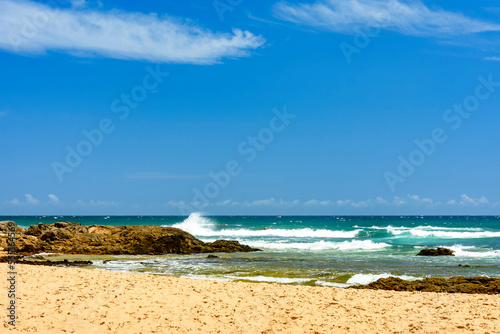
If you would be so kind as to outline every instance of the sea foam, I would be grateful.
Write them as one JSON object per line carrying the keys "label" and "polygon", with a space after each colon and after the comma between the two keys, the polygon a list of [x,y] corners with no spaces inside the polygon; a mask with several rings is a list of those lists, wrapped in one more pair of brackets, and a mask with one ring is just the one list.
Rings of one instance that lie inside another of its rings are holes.
{"label": "sea foam", "polygon": [[395,227],[390,225],[383,227],[373,226],[364,228],[367,229],[385,230],[395,236],[410,235],[414,237],[432,237],[458,239],[481,238],[485,238],[500,237],[500,232],[485,231],[480,228],[457,227],[449,228],[451,227],[428,226],[406,227]]}
{"label": "sea foam", "polygon": [[455,246],[447,247],[454,251],[454,255],[457,257],[464,257],[483,258],[496,257],[500,257],[500,250],[488,250],[484,251],[483,249],[479,249],[473,246],[472,246],[453,245]]}
{"label": "sea foam", "polygon": [[368,284],[372,282],[374,282],[381,278],[395,277],[400,278],[406,280],[415,280],[419,279],[418,277],[403,275],[400,276],[388,274],[389,273],[385,273],[383,274],[356,274],[349,279],[346,283],[346,284],[351,285],[355,285],[359,284],[363,285]]}
{"label": "sea foam", "polygon": [[181,223],[175,224],[171,227],[177,227],[196,236],[246,237],[264,237],[268,236],[283,237],[300,237],[333,238],[352,238],[356,237],[360,230],[346,231],[338,231],[322,229],[313,229],[309,228],[297,229],[266,229],[260,230],[238,229],[228,229],[216,230],[216,223],[198,213],[192,213],[188,218]]}

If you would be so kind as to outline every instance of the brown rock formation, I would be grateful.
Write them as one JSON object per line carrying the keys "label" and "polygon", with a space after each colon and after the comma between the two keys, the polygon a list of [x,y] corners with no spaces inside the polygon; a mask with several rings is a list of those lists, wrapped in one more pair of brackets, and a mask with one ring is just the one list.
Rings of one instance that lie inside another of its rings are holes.
{"label": "brown rock formation", "polygon": [[425,248],[427,249],[423,249],[416,255],[419,256],[454,256],[453,251],[453,250],[446,248],[439,248],[435,249],[429,248]]}
{"label": "brown rock formation", "polygon": [[[52,224],[40,224],[30,226],[27,230],[16,227],[16,254],[21,255],[30,255],[35,253],[46,252],[69,254],[85,254],[89,255],[110,254],[148,254],[152,255],[169,254],[185,254],[223,252],[243,252],[258,251],[258,249],[243,245],[236,241],[228,241],[220,240],[210,243],[205,243],[188,233],[177,228],[148,225],[109,226],[101,225],[83,226],[79,223],[65,222],[60,222]],[[10,222],[0,222],[0,247],[7,251],[7,227]]]}

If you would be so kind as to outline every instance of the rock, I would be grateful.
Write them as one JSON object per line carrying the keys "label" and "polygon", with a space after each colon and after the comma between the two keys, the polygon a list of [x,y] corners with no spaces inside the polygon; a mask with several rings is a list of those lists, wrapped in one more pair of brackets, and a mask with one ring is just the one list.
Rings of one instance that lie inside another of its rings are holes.
{"label": "rock", "polygon": [[0,235],[4,234],[8,234],[10,232],[14,229],[16,233],[20,233],[24,230],[22,228],[18,227],[16,223],[12,221],[0,221]]}
{"label": "rock", "polygon": [[20,255],[31,254],[37,250],[42,248],[42,244],[38,238],[25,234],[26,230],[18,227],[16,223],[12,221],[0,221],[0,251],[11,253],[10,246],[12,234],[9,238],[9,236],[14,230],[15,251],[15,255]]}
{"label": "rock", "polygon": [[382,278],[367,285],[350,287],[352,288],[363,289],[387,290],[404,291],[438,292],[457,293],[467,293],[472,294],[476,293],[483,294],[500,294],[500,278],[476,277],[465,277],[459,276],[447,279],[441,278],[426,278],[422,280],[409,281],[394,277]]}
{"label": "rock", "polygon": [[207,256],[208,259],[220,258],[218,256],[210,254],[210,255]]}
{"label": "rock", "polygon": [[[63,254],[112,255],[131,254],[129,255],[147,254],[151,255],[208,253],[223,252],[245,252],[258,251],[258,249],[243,245],[236,241],[228,241],[220,240],[210,243],[205,243],[188,233],[176,228],[151,225],[130,225],[117,227],[104,225],[83,226],[79,223],[65,222],[58,222],[53,224],[39,224],[30,226],[27,230],[21,229],[16,237],[16,251],[18,255],[30,255],[43,252],[59,253]],[[0,246],[4,245],[5,249],[7,234],[0,238]]]}
{"label": "rock", "polygon": [[240,252],[251,252],[256,250],[250,246],[242,245],[237,241],[222,240],[218,240],[210,243],[206,243],[207,246],[213,249],[213,252],[223,252],[227,253]]}
{"label": "rock", "polygon": [[466,264],[464,264],[466,265],[459,264],[458,267],[468,268],[472,266]]}
{"label": "rock", "polygon": [[33,236],[20,234],[16,239],[15,244],[16,242],[16,254],[23,255],[30,255],[36,253],[45,252],[45,246],[43,242],[37,238]]}
{"label": "rock", "polygon": [[417,255],[418,256],[454,256],[454,251],[450,249],[446,248],[439,248],[435,249],[427,248],[426,249],[422,249]]}
{"label": "rock", "polygon": [[[67,259],[58,261],[44,260],[35,260],[23,259],[19,258],[14,262],[17,264],[39,265],[50,266],[84,266],[93,265],[92,261],[68,261]],[[6,257],[2,257],[4,258],[0,258],[0,262],[8,262],[8,258]]]}

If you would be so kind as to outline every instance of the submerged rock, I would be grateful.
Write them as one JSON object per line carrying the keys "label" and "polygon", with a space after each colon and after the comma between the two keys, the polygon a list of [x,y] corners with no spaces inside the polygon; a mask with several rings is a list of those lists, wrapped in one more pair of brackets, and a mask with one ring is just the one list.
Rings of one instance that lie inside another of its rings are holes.
{"label": "submerged rock", "polygon": [[[21,255],[30,255],[42,252],[48,252],[66,254],[106,255],[104,254],[119,255],[125,254],[132,255],[140,254],[149,255],[174,254],[210,253],[219,252],[248,252],[260,250],[232,241],[218,240],[211,243],[205,243],[186,232],[180,229],[171,227],[163,227],[152,225],[141,225],[113,226],[99,225],[83,226],[79,223],[67,222],[60,222],[52,224],[44,224],[32,225],[27,230],[16,227],[16,254]],[[0,247],[7,251],[7,234],[0,232]]]}
{"label": "submerged rock", "polygon": [[417,255],[418,256],[454,256],[454,251],[450,249],[446,248],[439,248],[435,249],[427,248],[426,249],[422,249]]}
{"label": "submerged rock", "polygon": [[500,278],[491,278],[479,276],[477,277],[467,277],[459,276],[447,279],[443,278],[426,278],[422,280],[410,281],[401,279],[396,277],[382,278],[376,281],[366,285],[350,287],[357,289],[393,290],[398,291],[410,291],[433,292],[464,293],[475,294],[500,294]]}

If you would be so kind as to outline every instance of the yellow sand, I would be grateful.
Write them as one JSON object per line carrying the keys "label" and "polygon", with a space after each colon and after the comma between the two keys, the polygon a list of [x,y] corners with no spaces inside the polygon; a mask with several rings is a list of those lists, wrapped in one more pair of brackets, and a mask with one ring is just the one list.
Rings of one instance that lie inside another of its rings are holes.
{"label": "yellow sand", "polygon": [[[7,279],[3,279],[0,301],[2,311],[0,332],[37,333],[280,333],[474,333],[500,333],[500,295],[479,295],[419,293],[341,289],[337,288],[297,286],[258,283],[222,282],[82,269],[18,265],[18,319],[16,328],[7,325]],[[6,274],[8,266],[3,263],[0,267]]]}

